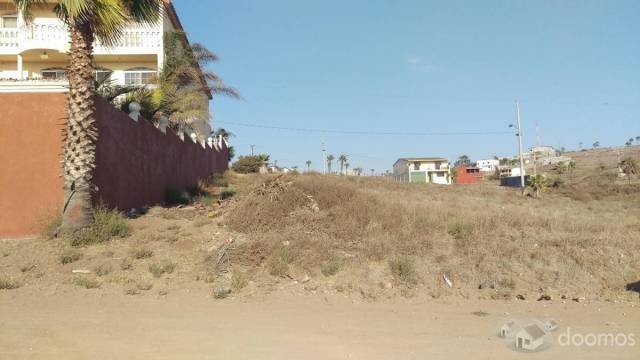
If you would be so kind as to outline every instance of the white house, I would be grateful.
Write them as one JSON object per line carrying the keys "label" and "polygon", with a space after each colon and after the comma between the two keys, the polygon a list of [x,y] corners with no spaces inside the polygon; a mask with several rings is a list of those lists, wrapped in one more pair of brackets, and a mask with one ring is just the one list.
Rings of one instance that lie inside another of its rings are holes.
{"label": "white house", "polygon": [[497,169],[500,164],[500,161],[496,159],[486,159],[482,160],[478,160],[475,165],[479,168],[481,172],[493,172]]}
{"label": "white house", "polygon": [[449,171],[449,163],[447,159],[438,157],[422,157],[420,158],[401,158],[396,161],[393,166],[394,173],[393,174],[394,178],[403,181],[422,183],[451,184],[451,177]]}
{"label": "white house", "polygon": [[[15,5],[14,0],[0,0],[0,92],[66,92],[68,88],[66,72],[69,60],[69,37],[66,25],[54,14],[54,7],[57,2],[48,1],[35,5],[32,11],[32,19],[28,24],[24,21],[21,12]],[[118,85],[147,86],[164,64],[164,33],[174,31],[184,32],[177,14],[170,0],[157,0],[161,2],[162,20],[155,24],[132,24],[125,29],[120,39],[112,46],[107,46],[96,41],[94,46],[95,78],[101,80],[106,78]],[[209,135],[211,128],[208,120],[193,126],[202,134]]]}
{"label": "white house", "polygon": [[544,338],[545,332],[539,326],[535,324],[531,324],[521,329],[516,335],[516,342],[515,344],[517,349],[532,351],[534,351],[544,343]]}

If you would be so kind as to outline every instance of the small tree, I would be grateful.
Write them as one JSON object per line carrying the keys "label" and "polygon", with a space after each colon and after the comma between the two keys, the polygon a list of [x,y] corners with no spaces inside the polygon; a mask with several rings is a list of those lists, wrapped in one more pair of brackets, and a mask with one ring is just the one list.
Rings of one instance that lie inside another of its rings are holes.
{"label": "small tree", "polygon": [[536,198],[540,197],[541,193],[548,187],[548,185],[544,176],[540,175],[536,175],[531,178],[530,182],[529,187],[533,193],[533,196]]}
{"label": "small tree", "polygon": [[307,172],[310,172],[310,167],[312,163],[312,161],[311,160],[307,160],[305,163],[307,167]]}
{"label": "small tree", "polygon": [[600,145],[599,141],[597,141],[593,143],[593,147],[594,149],[600,147]]}
{"label": "small tree", "polygon": [[332,161],[336,158],[332,155],[328,155],[326,159],[327,163],[327,165],[328,173],[331,174],[331,169]]}
{"label": "small tree", "polygon": [[346,155],[343,154],[338,157],[338,161],[340,164],[340,174],[344,174],[344,165],[347,161],[348,160]]}
{"label": "small tree", "polygon": [[235,171],[239,173],[255,173],[259,172],[261,167],[267,164],[269,159],[269,155],[263,154],[252,156],[240,156],[236,162],[231,166]]}
{"label": "small tree", "polygon": [[619,167],[621,170],[625,175],[630,183],[631,179],[631,175],[637,175],[640,171],[640,167],[636,159],[635,159],[631,157],[628,157],[624,159],[619,163]]}
{"label": "small tree", "polygon": [[454,166],[464,165],[468,165],[471,163],[470,158],[466,155],[462,155],[455,161]]}

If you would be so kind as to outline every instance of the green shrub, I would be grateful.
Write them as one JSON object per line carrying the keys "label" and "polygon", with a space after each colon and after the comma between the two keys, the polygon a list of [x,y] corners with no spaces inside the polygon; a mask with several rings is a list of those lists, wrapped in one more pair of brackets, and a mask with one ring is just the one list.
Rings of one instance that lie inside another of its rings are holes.
{"label": "green shrub", "polygon": [[131,229],[125,217],[119,211],[101,206],[94,208],[94,222],[90,225],[86,227],[69,234],[69,240],[71,245],[75,247],[102,243],[108,241],[114,237],[126,237],[131,234]]}
{"label": "green shrub", "polygon": [[264,154],[252,156],[240,156],[236,162],[232,166],[233,170],[239,173],[255,173],[259,172],[260,168],[266,165],[269,158],[269,156]]}
{"label": "green shrub", "polygon": [[321,270],[322,274],[327,277],[332,276],[338,273],[341,267],[339,262],[335,260],[332,260],[322,265]]}
{"label": "green shrub", "polygon": [[415,262],[413,258],[408,256],[401,256],[403,257],[398,257],[391,260],[389,262],[390,269],[392,274],[396,279],[405,283],[414,284],[417,282],[417,273],[415,267]]}
{"label": "green shrub", "polygon": [[229,183],[228,182],[227,178],[226,173],[216,173],[211,177],[210,182],[212,186],[219,187],[227,187]]}
{"label": "green shrub", "polygon": [[76,251],[68,250],[64,252],[58,257],[60,263],[64,265],[72,263],[79,260],[82,256],[82,254]]}
{"label": "green shrub", "polygon": [[228,189],[224,189],[220,194],[220,199],[224,200],[233,196],[236,194],[236,190],[232,188],[226,188]]}
{"label": "green shrub", "polygon": [[191,199],[188,192],[186,190],[182,190],[174,188],[167,188],[165,191],[165,195],[164,197],[166,206],[185,205],[190,203]]}
{"label": "green shrub", "polygon": [[293,257],[288,248],[284,247],[281,248],[270,256],[267,262],[267,267],[270,274],[276,276],[283,276],[287,274],[289,268],[289,264],[293,261]]}
{"label": "green shrub", "polygon": [[154,277],[159,278],[164,274],[166,273],[170,274],[174,271],[175,267],[175,264],[167,260],[166,260],[159,263],[150,264],[148,269],[149,271]]}

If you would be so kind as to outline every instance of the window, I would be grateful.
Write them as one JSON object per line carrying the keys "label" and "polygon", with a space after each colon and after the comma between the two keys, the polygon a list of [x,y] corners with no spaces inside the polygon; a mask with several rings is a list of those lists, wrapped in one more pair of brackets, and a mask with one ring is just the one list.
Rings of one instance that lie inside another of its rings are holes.
{"label": "window", "polygon": [[418,162],[416,162],[412,165],[414,165],[414,170],[416,171],[420,170],[420,163]]}
{"label": "window", "polygon": [[3,28],[17,28],[17,15],[5,15],[0,18],[0,27]]}
{"label": "window", "polygon": [[445,175],[446,174],[439,172],[441,173],[437,173],[437,177],[444,177]]}
{"label": "window", "polygon": [[112,73],[112,71],[108,69],[96,69],[94,72],[94,79],[100,84],[101,84],[109,80]]}
{"label": "window", "polygon": [[435,169],[438,170],[441,168],[441,162],[435,162]]}
{"label": "window", "polygon": [[136,86],[140,86],[150,84],[152,80],[156,73],[156,71],[151,69],[145,68],[136,68],[125,71],[125,85]]}
{"label": "window", "polygon": [[67,78],[66,70],[61,68],[49,68],[51,69],[46,69],[42,70],[41,74],[43,79],[52,80],[66,80]]}

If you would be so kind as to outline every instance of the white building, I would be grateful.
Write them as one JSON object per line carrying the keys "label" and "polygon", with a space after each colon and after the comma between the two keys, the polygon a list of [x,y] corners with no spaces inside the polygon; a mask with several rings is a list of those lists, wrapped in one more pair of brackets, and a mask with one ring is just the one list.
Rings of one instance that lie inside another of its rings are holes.
{"label": "white building", "polygon": [[[65,92],[69,89],[66,74],[69,58],[69,37],[67,27],[54,13],[55,1],[49,1],[33,6],[32,20],[26,24],[19,9],[17,9],[13,0],[0,0],[0,92]],[[95,75],[96,79],[109,78],[114,84],[136,86],[147,86],[164,64],[164,33],[174,31],[184,32],[177,14],[170,0],[157,0],[162,2],[162,20],[155,24],[133,24],[124,30],[121,38],[113,46],[108,47],[96,41],[94,45]],[[194,125],[200,132],[208,135],[211,130],[208,119],[205,123]]]}
{"label": "white building", "polygon": [[482,160],[478,160],[475,165],[479,168],[481,172],[493,172],[497,169],[500,164],[500,161],[496,159],[486,159]]}
{"label": "white building", "polygon": [[450,170],[448,160],[444,158],[434,157],[424,157],[420,158],[401,158],[396,161],[393,166],[394,173],[393,174],[394,178],[403,181],[422,183],[451,184]]}

